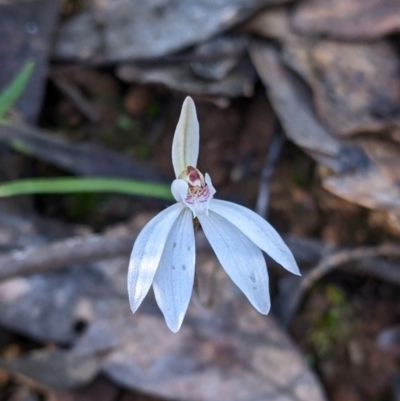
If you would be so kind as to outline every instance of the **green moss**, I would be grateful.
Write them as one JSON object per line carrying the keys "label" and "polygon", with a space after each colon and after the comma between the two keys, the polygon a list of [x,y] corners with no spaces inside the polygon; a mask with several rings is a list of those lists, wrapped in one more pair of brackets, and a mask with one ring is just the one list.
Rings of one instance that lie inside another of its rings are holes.
{"label": "green moss", "polygon": [[312,314],[308,335],[308,337],[312,347],[319,358],[325,358],[329,356],[337,343],[346,341],[353,326],[354,322],[352,318],[353,314],[353,309],[344,292],[337,285],[329,284],[318,290],[325,299],[325,304],[322,312]]}

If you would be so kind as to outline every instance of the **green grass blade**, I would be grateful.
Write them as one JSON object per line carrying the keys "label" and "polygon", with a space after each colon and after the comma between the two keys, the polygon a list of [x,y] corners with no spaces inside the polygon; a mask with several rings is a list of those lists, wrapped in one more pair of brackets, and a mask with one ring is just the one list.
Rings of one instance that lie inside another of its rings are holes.
{"label": "green grass blade", "polygon": [[35,63],[34,61],[28,61],[17,74],[9,84],[0,94],[0,120],[3,119],[6,113],[18,99],[24,90],[34,69]]}
{"label": "green grass blade", "polygon": [[6,197],[19,195],[42,194],[50,194],[94,192],[115,193],[151,197],[169,200],[173,199],[169,185],[124,179],[104,178],[89,178],[67,177],[61,177],[59,178],[33,179],[22,179],[0,184],[0,197]]}

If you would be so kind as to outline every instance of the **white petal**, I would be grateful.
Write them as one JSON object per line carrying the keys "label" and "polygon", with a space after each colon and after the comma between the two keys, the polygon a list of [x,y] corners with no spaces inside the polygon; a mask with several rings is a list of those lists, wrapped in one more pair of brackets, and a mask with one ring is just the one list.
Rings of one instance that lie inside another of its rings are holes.
{"label": "white petal", "polygon": [[173,196],[177,202],[184,202],[188,192],[188,183],[185,181],[181,179],[176,179],[172,182],[171,187],[171,191]]}
{"label": "white petal", "polygon": [[212,184],[211,178],[207,172],[205,175],[205,181],[209,189],[210,193],[210,197],[213,198],[213,197],[217,191],[216,190]]}
{"label": "white petal", "polygon": [[278,263],[282,265],[286,269],[294,274],[301,275],[298,267],[292,253],[277,232],[267,221],[257,214],[249,209],[239,205],[229,202],[220,200],[212,199],[208,208],[228,220],[260,248]]}
{"label": "white petal", "polygon": [[128,281],[128,290],[130,305],[133,313],[135,312],[145,297],[151,285],[162,255],[163,250],[172,226],[184,208],[183,204],[177,203],[161,212],[152,219],[142,230],[138,236],[134,244],[130,259],[127,281]]}
{"label": "white petal", "polygon": [[160,308],[163,313],[167,324],[171,331],[176,332],[179,330],[186,312],[192,292],[194,280],[195,254],[195,242],[192,213],[189,209],[185,209],[179,216],[172,228],[167,239],[161,259],[154,279],[153,286],[156,300]]}
{"label": "white petal", "polygon": [[189,97],[187,97],[184,102],[182,108],[179,120],[175,132],[172,145],[172,161],[176,178],[189,166],[195,167],[197,166],[197,162],[199,150],[199,124],[197,118],[196,109],[193,100]]}
{"label": "white petal", "polygon": [[198,217],[203,230],[213,249],[219,261],[225,270],[234,282],[244,293],[252,304],[260,313],[267,314],[270,308],[269,283],[265,259],[260,249],[234,226],[228,221],[210,210],[208,216],[204,215]]}

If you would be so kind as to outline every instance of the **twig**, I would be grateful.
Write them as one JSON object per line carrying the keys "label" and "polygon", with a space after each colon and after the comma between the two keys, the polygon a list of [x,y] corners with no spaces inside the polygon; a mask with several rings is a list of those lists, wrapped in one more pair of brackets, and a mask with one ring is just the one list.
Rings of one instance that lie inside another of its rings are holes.
{"label": "twig", "polygon": [[52,243],[42,246],[20,251],[15,251],[0,257],[0,280],[18,276],[55,270],[69,265],[104,259],[124,255],[128,255],[132,248],[133,243],[138,233],[133,233],[116,236],[98,235],[91,235],[84,237],[74,237]]}
{"label": "twig", "polygon": [[[20,251],[13,251],[0,257],[0,281],[14,277],[45,272],[50,272],[71,265],[85,263],[120,256],[128,256],[131,251],[133,243],[139,231],[132,228],[125,227],[119,231],[102,235],[91,235],[83,237],[74,237],[58,241],[42,246]],[[309,288],[318,280],[336,268],[356,261],[361,262],[366,259],[368,263],[353,264],[351,271],[366,273],[394,284],[400,284],[400,267],[389,262],[385,263],[381,260],[376,260],[376,267],[371,263],[371,259],[382,257],[400,257],[400,246],[390,245],[385,245],[377,247],[367,247],[350,250],[338,251],[322,258],[315,268],[305,275],[303,279],[293,290],[282,295],[280,300],[281,305],[280,316],[283,323],[289,323],[302,298]],[[315,248],[315,241],[308,242],[304,240],[300,242],[294,237],[287,237],[286,241],[296,257],[301,259],[305,249],[308,249],[313,259],[317,256]],[[200,231],[197,236],[196,242],[198,251],[206,250],[210,248],[208,243]],[[322,242],[319,248],[327,249]]]}
{"label": "twig", "polygon": [[186,64],[194,62],[212,62],[224,60],[228,57],[234,57],[241,58],[246,54],[244,49],[238,49],[240,50],[226,51],[220,51],[213,54],[198,54],[191,52],[185,52],[177,54],[153,58],[144,58],[128,57],[109,60],[104,57],[94,57],[88,60],[82,60],[73,58],[69,59],[65,58],[59,61],[64,63],[51,68],[50,76],[54,76],[68,72],[90,68],[95,68],[100,66],[113,68],[122,64],[131,64],[143,68],[148,68],[176,64]]}
{"label": "twig", "polygon": [[72,85],[60,76],[55,76],[51,78],[57,87],[66,97],[72,101],[75,106],[88,120],[92,122],[96,122],[100,121],[101,117],[99,110],[88,101],[77,87]]}
{"label": "twig", "polygon": [[[133,243],[138,234],[138,230],[130,225],[122,224],[117,231],[110,232],[102,235],[95,234],[81,237],[73,237],[47,244],[39,247],[35,247],[24,250],[14,251],[0,256],[0,281],[14,277],[57,270],[66,266],[110,258],[118,256],[128,256],[131,251]],[[289,245],[297,260],[302,263],[311,263],[321,256],[315,247],[321,248],[323,247],[314,241],[292,237],[286,237],[285,240]],[[198,251],[210,250],[210,246],[202,231],[196,232],[196,247]]]}
{"label": "twig", "polygon": [[[53,242],[42,246],[34,247],[23,250],[13,251],[0,256],[0,281],[14,277],[46,272],[50,272],[71,265],[80,264],[121,256],[128,256],[132,249],[133,244],[140,230],[134,228],[129,224],[121,224],[117,229],[102,235],[98,234],[93,234],[85,236],[77,236]],[[202,234],[200,233],[196,246],[198,250],[209,249],[209,245]]]}
{"label": "twig", "polygon": [[[368,259],[380,257],[400,257],[400,246],[389,244],[376,247],[362,247],[349,250],[343,250],[327,256],[321,260],[319,264],[304,277],[301,284],[301,288],[305,290],[309,289],[315,282],[336,268],[344,265],[348,263],[362,259]],[[399,268],[399,274],[397,277],[397,284],[400,284],[400,266]],[[395,277],[391,276],[391,280]]]}
{"label": "twig", "polygon": [[265,164],[262,170],[260,180],[259,190],[255,208],[256,212],[263,217],[266,218],[268,214],[270,194],[270,183],[274,169],[276,163],[278,159],[284,140],[280,127],[276,127],[274,135],[269,147],[266,158]]}
{"label": "twig", "polygon": [[[295,288],[291,287],[290,292],[283,295],[285,299],[281,298],[279,301],[280,306],[279,313],[279,318],[283,324],[288,325],[299,305],[305,293],[311,288],[313,284],[332,271],[337,268],[347,265],[352,262],[361,262],[366,259],[369,263],[370,259],[382,257],[400,257],[400,246],[392,245],[383,245],[375,247],[362,247],[350,250],[341,250],[326,256],[309,272],[306,274]],[[373,269],[370,263],[366,264],[361,263],[356,266],[353,265],[346,270],[349,272],[362,273],[366,273],[387,282],[400,285],[400,266],[387,263],[383,264],[378,262],[379,269]]]}

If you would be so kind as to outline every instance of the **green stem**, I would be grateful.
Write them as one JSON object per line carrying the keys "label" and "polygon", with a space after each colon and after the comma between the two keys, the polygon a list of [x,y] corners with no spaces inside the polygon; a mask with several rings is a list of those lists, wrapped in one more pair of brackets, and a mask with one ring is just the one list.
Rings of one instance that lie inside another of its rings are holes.
{"label": "green stem", "polygon": [[69,178],[60,177],[58,178],[34,179],[22,179],[0,184],[0,197],[32,194],[61,193],[94,192],[99,192],[116,193],[151,197],[169,200],[173,200],[169,185],[124,179],[106,178],[77,178],[73,177]]}

